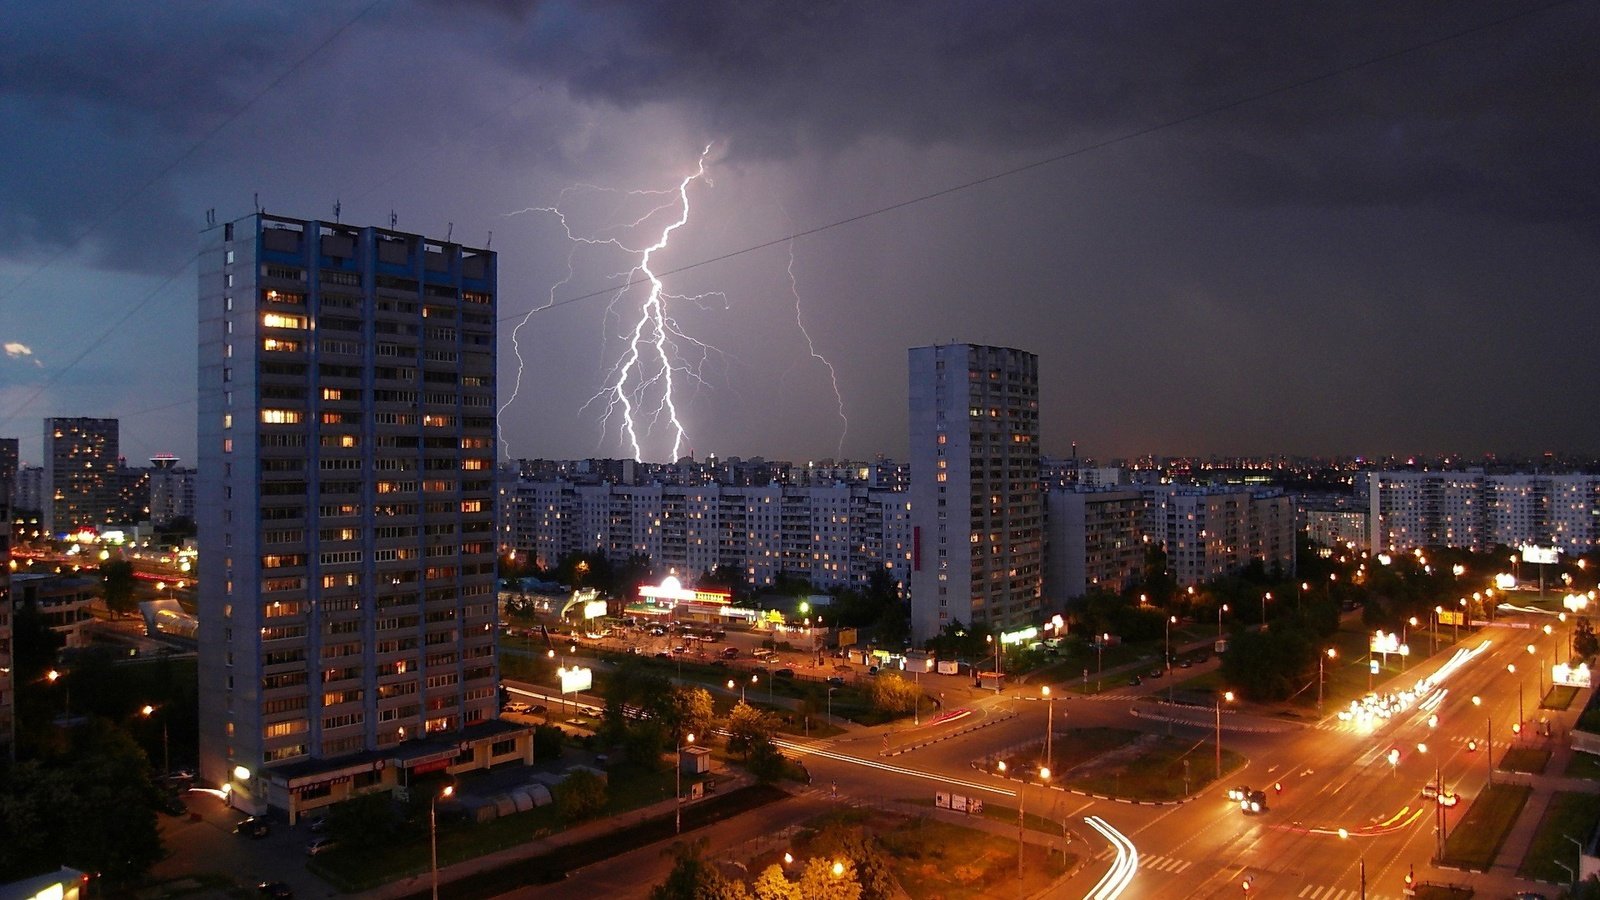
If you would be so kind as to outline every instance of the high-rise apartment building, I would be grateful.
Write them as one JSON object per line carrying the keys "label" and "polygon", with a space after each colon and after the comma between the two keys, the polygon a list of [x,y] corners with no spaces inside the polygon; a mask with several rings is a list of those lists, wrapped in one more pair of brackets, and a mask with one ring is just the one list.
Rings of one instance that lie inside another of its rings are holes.
{"label": "high-rise apartment building", "polygon": [[1367,473],[1364,486],[1368,504],[1371,553],[1446,545],[1481,551],[1500,545],[1515,547],[1530,544],[1557,548],[1569,554],[1583,554],[1600,545],[1600,477],[1584,474],[1487,473],[1476,469],[1464,471],[1376,471]]}
{"label": "high-rise apartment building", "polygon": [[1148,545],[1142,528],[1145,498],[1138,489],[1078,487],[1074,489],[1056,488],[1046,492],[1047,528],[1045,576],[1045,595],[1053,605],[1080,598],[1093,589],[1116,593],[1130,586],[1141,574]]}
{"label": "high-rise apartment building", "polygon": [[101,418],[46,418],[44,422],[44,525],[48,534],[59,535],[81,528],[96,528],[121,519],[122,503],[120,493],[118,420]]}
{"label": "high-rise apartment building", "polygon": [[0,480],[0,746],[0,755],[9,756],[15,749],[15,714],[16,710],[13,641],[13,623],[14,609],[9,585],[10,570],[11,515],[8,504],[9,486],[4,480]]}
{"label": "high-rise apartment building", "polygon": [[909,350],[910,495],[913,555],[911,578],[911,622],[914,641],[928,639],[952,622],[981,622],[1004,631],[1041,618],[1043,499],[1040,481],[1037,355],[1015,349],[966,344],[946,344]]}
{"label": "high-rise apartment building", "polygon": [[14,490],[20,464],[19,439],[15,438],[0,438],[0,505],[8,502]]}
{"label": "high-rise apartment building", "polygon": [[1195,585],[1236,571],[1259,559],[1270,571],[1275,565],[1282,574],[1294,571],[1295,509],[1288,496],[1276,489],[1250,488],[1231,486],[1185,486],[1170,484],[1149,484],[1139,486],[1146,499],[1144,532],[1165,551],[1168,571],[1180,586]]}
{"label": "high-rise apartment building", "polygon": [[491,252],[390,230],[256,214],[203,232],[199,274],[198,526],[203,563],[199,580],[201,777],[228,790],[234,805],[250,810],[285,809],[291,817],[357,793],[409,784],[419,775],[532,758],[529,730],[498,721],[494,521],[496,258]]}

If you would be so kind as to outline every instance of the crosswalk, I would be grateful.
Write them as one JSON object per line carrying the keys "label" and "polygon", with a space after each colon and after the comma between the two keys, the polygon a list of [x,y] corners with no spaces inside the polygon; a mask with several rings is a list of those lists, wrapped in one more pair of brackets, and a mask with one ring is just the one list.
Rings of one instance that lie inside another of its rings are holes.
{"label": "crosswalk", "polygon": [[1191,866],[1192,862],[1161,856],[1146,856],[1139,859],[1139,866],[1141,871],[1151,869],[1171,874],[1180,874]]}
{"label": "crosswalk", "polygon": [[1376,894],[1369,891],[1365,893],[1357,889],[1312,885],[1305,885],[1297,896],[1301,900],[1357,900],[1362,897],[1372,900],[1401,900],[1401,898],[1380,894]]}

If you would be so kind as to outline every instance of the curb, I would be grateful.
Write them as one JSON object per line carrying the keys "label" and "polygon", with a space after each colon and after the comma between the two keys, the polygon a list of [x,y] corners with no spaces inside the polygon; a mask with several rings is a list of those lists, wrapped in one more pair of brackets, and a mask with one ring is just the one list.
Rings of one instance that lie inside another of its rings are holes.
{"label": "curb", "polygon": [[968,734],[983,728],[1001,723],[1017,716],[1017,712],[1008,712],[1007,714],[988,718],[979,723],[926,740],[900,747],[888,752],[880,752],[880,757],[888,758],[904,754],[939,742]]}

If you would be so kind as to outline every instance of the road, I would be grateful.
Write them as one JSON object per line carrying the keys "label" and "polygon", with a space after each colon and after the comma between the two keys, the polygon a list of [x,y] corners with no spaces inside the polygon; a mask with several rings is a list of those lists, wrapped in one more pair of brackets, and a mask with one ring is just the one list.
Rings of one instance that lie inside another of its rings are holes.
{"label": "road", "polygon": [[[1098,814],[1134,841],[1142,862],[1124,897],[1238,896],[1248,878],[1253,896],[1356,897],[1365,871],[1367,897],[1400,897],[1412,867],[1420,879],[1499,886],[1520,860],[1501,860],[1494,873],[1479,875],[1433,870],[1435,805],[1421,796],[1422,786],[1440,775],[1463,799],[1444,814],[1451,829],[1489,778],[1490,754],[1485,752],[1486,732],[1493,722],[1495,760],[1517,741],[1534,744],[1538,687],[1529,673],[1520,680],[1505,667],[1549,658],[1549,637],[1511,622],[1484,629],[1456,646],[1482,649],[1444,681],[1436,709],[1415,707],[1370,729],[1332,715],[1318,722],[1294,723],[1236,713],[1224,716],[1224,745],[1250,759],[1244,771],[1184,803],[1167,806],[1138,806],[1090,798],[1038,786],[1025,787],[1027,809],[1067,818],[1083,841],[1108,846],[1082,825],[1083,816]],[[835,785],[842,796],[929,798],[936,789],[965,790],[1008,806],[1016,802],[1002,792],[1023,787],[972,765],[997,749],[1043,740],[1047,705],[1009,695],[969,698],[973,715],[964,723],[890,733],[889,751],[982,721],[994,724],[896,756],[885,756],[882,732],[859,733],[816,743],[806,762],[817,782]],[[1212,709],[1191,710],[1194,725],[1168,723],[1132,716],[1136,694],[1160,695],[1164,687],[1147,684],[1093,700],[1058,692],[1055,711],[1057,731],[1101,724],[1209,736],[1215,729]],[[1269,811],[1248,817],[1225,797],[1226,788],[1237,782],[1268,790]],[[1063,896],[1086,896],[1111,864],[1104,855],[1062,887]],[[1447,665],[1455,648],[1450,647],[1406,673],[1404,686]],[[1521,738],[1510,734],[1520,708],[1529,721]],[[1160,714],[1161,708],[1141,701],[1139,707]],[[1379,690],[1402,689],[1398,678]]]}

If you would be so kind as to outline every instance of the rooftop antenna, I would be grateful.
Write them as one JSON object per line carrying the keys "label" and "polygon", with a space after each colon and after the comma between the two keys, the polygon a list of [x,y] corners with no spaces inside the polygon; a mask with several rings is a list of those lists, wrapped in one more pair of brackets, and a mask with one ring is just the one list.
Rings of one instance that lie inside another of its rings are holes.
{"label": "rooftop antenna", "polygon": [[216,212],[214,207],[206,210],[205,216],[207,227],[213,227],[216,223]]}
{"label": "rooftop antenna", "polygon": [[492,247],[492,229],[488,233],[488,238],[486,242],[485,249],[487,250]]}
{"label": "rooftop antenna", "polygon": [[336,225],[340,223],[341,209],[341,202],[337,197],[333,206]]}
{"label": "rooftop antenna", "polygon": [[262,208],[259,201],[259,192],[253,192],[253,201],[256,213],[259,214],[263,212]]}
{"label": "rooftop antenna", "polygon": [[447,222],[447,234],[446,243],[450,243],[453,232],[453,222]]}
{"label": "rooftop antenna", "polygon": [[391,229],[397,228],[397,216],[394,210],[392,208],[390,216],[390,223]]}

